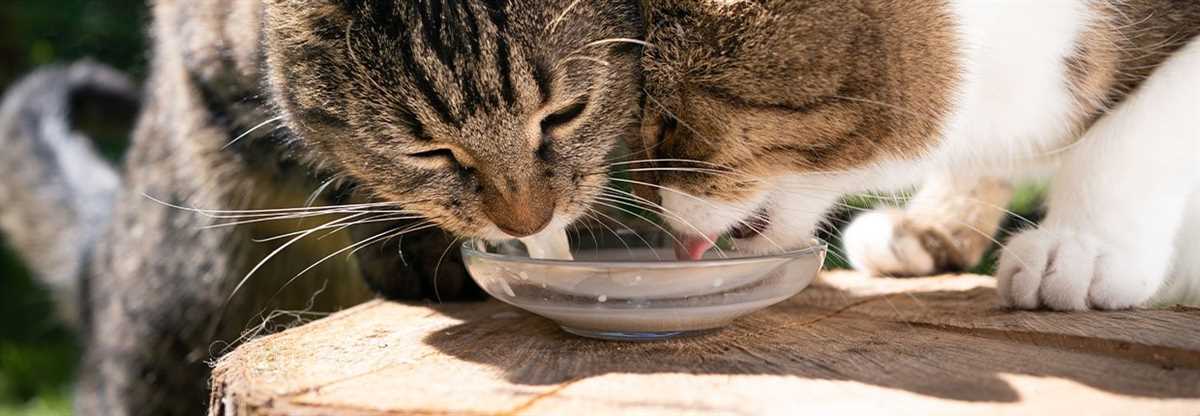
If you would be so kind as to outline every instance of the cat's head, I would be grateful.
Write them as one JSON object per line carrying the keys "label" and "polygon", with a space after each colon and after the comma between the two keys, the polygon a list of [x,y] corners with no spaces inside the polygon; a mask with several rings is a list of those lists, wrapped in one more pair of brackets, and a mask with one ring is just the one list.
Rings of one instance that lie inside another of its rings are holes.
{"label": "cat's head", "polygon": [[806,244],[829,204],[887,161],[915,157],[934,145],[959,73],[951,47],[956,43],[952,21],[940,1],[868,2],[850,8],[843,0],[785,1],[663,0],[651,4],[647,17],[649,44],[643,61],[647,92],[643,157],[658,159],[656,174],[666,218],[681,234],[714,238],[731,230],[741,247],[759,250]]}
{"label": "cat's head", "polygon": [[268,0],[265,12],[267,71],[272,97],[301,144],[382,200],[398,202],[459,235],[492,238],[522,237],[549,227],[562,227],[583,213],[606,180],[610,153],[616,144],[637,131],[640,109],[641,78],[638,66],[642,48],[636,43],[616,40],[642,37],[641,7],[620,2],[536,0]]}

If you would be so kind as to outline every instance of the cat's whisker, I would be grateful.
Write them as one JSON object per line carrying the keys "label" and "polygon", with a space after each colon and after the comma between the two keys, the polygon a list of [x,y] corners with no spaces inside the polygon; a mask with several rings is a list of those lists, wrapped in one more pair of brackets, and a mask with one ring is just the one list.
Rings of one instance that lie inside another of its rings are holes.
{"label": "cat's whisker", "polygon": [[435,297],[438,303],[443,303],[440,293],[440,289],[438,287],[437,280],[440,274],[440,268],[451,249],[456,248],[461,238],[456,236],[454,239],[442,253],[435,267],[432,284]]}
{"label": "cat's whisker", "polygon": [[[638,232],[618,219],[599,210],[592,210],[597,218],[597,222],[606,228],[628,248],[626,249],[631,249],[625,241],[616,230],[606,224],[604,220],[613,223],[627,231],[641,242],[647,247],[653,247],[653,245]],[[661,260],[657,253],[654,253],[655,257],[660,260]]]}
{"label": "cat's whisker", "polygon": [[737,172],[732,167],[711,162],[691,159],[669,158],[653,158],[649,159],[627,160],[610,163],[606,166],[610,167],[634,165],[644,164],[667,163],[675,163],[692,164],[704,166],[708,166],[712,168]]}
{"label": "cat's whisker", "polygon": [[685,218],[659,205],[632,194],[610,188],[606,188],[609,190],[614,190],[633,197],[631,198],[620,195],[607,194],[598,195],[596,198],[615,204],[627,204],[632,203],[652,211],[657,211],[663,214],[669,215],[677,221],[692,229],[697,235],[707,241],[714,246],[723,258],[725,254],[712,238],[706,235]]}
{"label": "cat's whisker", "polygon": [[[343,227],[346,225],[350,225],[369,221],[379,215],[386,215],[384,214],[379,214],[359,213],[366,215],[366,217],[349,223],[345,223],[339,222],[335,224],[326,223],[301,230],[285,233],[263,238],[257,238],[250,240],[256,243],[265,243],[293,237],[311,231],[318,231],[333,228]],[[328,236],[328,234],[317,239],[320,239]]]}
{"label": "cat's whisker", "polygon": [[308,198],[305,202],[304,207],[308,208],[312,206],[323,192],[330,186],[337,181],[338,178],[335,176],[324,181]]}
{"label": "cat's whisker", "polygon": [[[721,209],[712,202],[675,188],[640,181],[617,178],[611,178],[611,180],[619,182],[628,183],[636,185],[640,185],[658,189],[680,195],[688,198],[708,205],[716,209]],[[753,214],[752,212],[747,212],[743,215],[748,216]]]}
{"label": "cat's whisker", "polygon": [[836,260],[844,264],[850,264],[850,262],[846,255],[839,253],[839,249],[837,247],[830,245],[826,251],[827,255],[831,256],[836,258]]}
{"label": "cat's whisker", "polygon": [[[201,226],[198,228],[204,230],[233,227],[258,223],[278,221],[294,219],[303,219],[320,217],[333,215],[337,215],[343,213],[358,213],[355,211],[348,211],[334,211],[314,213],[299,214],[279,215],[256,217],[249,217],[256,219],[239,219],[232,221]],[[216,219],[227,219],[225,218],[213,218]]]}
{"label": "cat's whisker", "polygon": [[[611,217],[596,210],[589,209],[588,216],[596,221],[600,225],[609,231],[626,249],[630,257],[633,257],[633,253],[632,249],[625,241],[616,230],[606,224],[602,221],[593,216],[595,213],[611,220]],[[635,236],[645,243],[647,248],[654,248],[651,244],[637,233],[628,227],[618,221],[614,221],[619,225],[624,227],[630,231]],[[654,252],[655,257],[660,260],[662,259],[658,257],[657,252]],[[599,243],[597,242],[595,247],[599,247]]]}
{"label": "cat's whisker", "polygon": [[710,175],[731,178],[741,181],[765,182],[764,179],[748,175],[714,169],[696,168],[682,168],[657,167],[653,168],[642,168],[626,169],[613,171],[613,173],[622,173],[629,172],[633,173],[642,172],[682,172],[708,174]]}
{"label": "cat's whisker", "polygon": [[[608,188],[608,190],[618,192],[627,196],[623,198],[643,205],[662,212],[675,218],[680,221],[687,223],[686,219],[663,206],[631,193],[621,190],[613,188]],[[763,234],[763,232],[758,230],[753,230],[757,235],[761,237],[781,252],[787,251],[783,247],[772,239]],[[752,224],[746,219],[767,219],[762,215],[755,212],[749,215],[749,217],[738,221],[742,226],[749,226]]]}
{"label": "cat's whisker", "polygon": [[231,221],[208,225],[200,227],[200,229],[214,229],[268,222],[297,219],[301,220],[306,219],[334,215],[364,213],[369,214],[403,214],[414,215],[408,211],[352,210],[335,210],[321,212],[297,214],[293,214],[264,217],[257,217],[254,219]]}
{"label": "cat's whisker", "polygon": [[[405,235],[411,233],[436,227],[436,224],[428,221],[421,222],[402,229],[393,234],[389,235],[385,240]],[[352,255],[356,254],[367,246],[362,246],[348,253]]]}
{"label": "cat's whisker", "polygon": [[394,222],[415,220],[425,218],[418,216],[397,216],[385,217],[374,217],[369,219],[365,219],[342,225],[340,225],[321,236],[317,237],[317,240],[322,240],[345,230],[351,227],[360,225],[373,224],[385,222]]}
{"label": "cat's whisker", "polygon": [[564,21],[566,17],[582,0],[575,0],[570,3],[563,10],[548,26],[548,31],[551,33],[555,33],[559,25]]}
{"label": "cat's whisker", "polygon": [[650,43],[642,40],[630,38],[609,38],[591,42],[584,45],[581,49],[598,46],[616,43],[628,43],[642,46],[648,48],[655,47]]}
{"label": "cat's whisker", "polygon": [[[653,211],[656,204],[648,204],[650,205],[643,204],[636,200],[627,198],[619,198],[620,195],[608,195],[608,198],[601,194],[596,196],[595,198],[603,201],[607,201],[607,203],[618,204],[627,204],[634,203],[647,208]],[[701,237],[716,247],[716,241],[714,241],[694,225],[686,219],[677,215],[673,212],[661,211],[667,215],[677,219],[675,220],[686,225],[694,231],[695,231],[696,235]],[[612,198],[617,196],[618,198]]]}
{"label": "cat's whisker", "polygon": [[406,221],[422,219],[425,217],[419,216],[393,216],[391,217],[376,217],[372,219],[366,219],[342,225],[317,238],[319,240],[321,240],[351,227],[359,225],[370,224],[384,222]]}
{"label": "cat's whisker", "polygon": [[[624,208],[617,204],[612,203],[596,199],[595,204],[613,209],[635,217],[657,228],[672,239],[675,243],[681,247],[685,244],[680,240],[674,234],[664,227],[656,222],[642,215]],[[725,257],[723,251],[718,247],[717,249],[721,256]],[[715,242],[713,242],[714,246],[715,248]]]}
{"label": "cat's whisker", "polygon": [[304,269],[292,277],[279,288],[272,297],[273,298],[278,295],[297,279],[330,259],[349,250],[357,250],[375,243],[387,236],[394,236],[396,230],[385,231],[336,251],[320,259]]}
{"label": "cat's whisker", "polygon": [[237,142],[251,134],[255,131],[263,127],[276,122],[283,120],[285,118],[282,116],[278,116],[265,121],[251,128],[245,132],[230,141],[222,147],[222,151],[226,149],[237,143]]}
{"label": "cat's whisker", "polygon": [[[593,240],[594,247],[600,247],[599,241],[592,227],[585,225],[578,221],[570,225],[575,231],[579,239],[582,239],[582,232],[580,232],[580,228],[586,229]],[[586,210],[580,214],[580,219],[599,223],[599,221],[587,210]],[[600,225],[604,226],[605,224],[600,223]]]}
{"label": "cat's whisker", "polygon": [[[293,245],[302,239],[320,230],[315,227],[302,234],[292,238],[271,252],[251,269],[235,286],[226,300],[226,305],[228,304],[252,276],[270,260],[284,250]],[[323,225],[329,225],[346,221],[362,216],[367,214],[356,214],[337,219]]]}
{"label": "cat's whisker", "polygon": [[195,213],[209,217],[224,215],[228,215],[232,216],[244,214],[249,216],[256,215],[275,215],[288,213],[305,212],[316,212],[328,210],[372,208],[390,206],[397,206],[401,204],[397,202],[385,202],[312,207],[283,208],[273,209],[243,210],[208,209],[183,206],[166,202],[149,195],[142,193],[144,197],[154,202],[167,207]]}

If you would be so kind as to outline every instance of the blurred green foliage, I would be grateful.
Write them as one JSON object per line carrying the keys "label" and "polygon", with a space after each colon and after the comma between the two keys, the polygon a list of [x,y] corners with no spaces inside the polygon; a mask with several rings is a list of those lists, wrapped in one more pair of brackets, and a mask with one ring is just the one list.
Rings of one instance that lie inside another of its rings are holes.
{"label": "blurred green foliage", "polygon": [[[841,209],[836,209],[829,215],[828,224],[834,229],[825,231],[819,236],[830,244],[831,252],[826,261],[826,269],[843,269],[851,267],[844,257],[844,249],[836,229],[847,225],[858,213],[883,206],[896,206],[905,203],[909,195],[901,193],[894,196],[854,196],[844,199]],[[1012,233],[1031,227],[1030,223],[1038,223],[1044,215],[1043,201],[1046,185],[1038,181],[1019,185],[1007,208],[1008,212],[995,239],[1003,243]],[[997,258],[998,245],[994,245],[985,255],[979,264],[969,272],[978,274],[989,275],[993,272]]]}
{"label": "blurred green foliage", "polygon": [[[146,58],[145,37],[147,8],[142,0],[4,0],[0,2],[0,83],[0,90],[4,90],[19,77],[41,65],[69,62],[89,58],[112,65],[140,78],[144,75]],[[29,273],[0,241],[0,415],[62,415],[71,413],[70,389],[72,377],[79,358],[79,348],[72,332],[56,318],[52,300],[47,292],[34,283]],[[120,146],[104,146],[110,153],[120,152]]]}
{"label": "blurred green foliage", "polygon": [[143,0],[6,0],[0,3],[0,58],[6,63],[0,66],[0,86],[8,84],[33,68],[41,65],[90,58],[121,68],[137,76],[144,74],[145,62],[145,37],[147,9]]}

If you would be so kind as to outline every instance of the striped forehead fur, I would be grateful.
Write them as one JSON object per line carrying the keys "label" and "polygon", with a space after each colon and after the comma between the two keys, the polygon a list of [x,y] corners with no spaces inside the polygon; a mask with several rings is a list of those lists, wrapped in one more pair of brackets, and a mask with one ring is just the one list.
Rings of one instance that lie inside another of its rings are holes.
{"label": "striped forehead fur", "polygon": [[[374,0],[352,1],[309,0],[270,0],[267,7],[267,64],[272,94],[307,147],[336,163],[385,199],[420,199],[415,204],[452,230],[476,235],[486,223],[464,224],[482,216],[482,194],[499,188],[522,192],[523,186],[507,186],[546,177],[534,186],[547,202],[573,212],[583,209],[576,201],[588,200],[574,181],[598,187],[594,177],[615,145],[636,125],[641,84],[636,43],[595,43],[607,39],[641,37],[641,9],[635,2],[561,2],[549,0]],[[578,119],[566,127],[542,132],[545,119],[573,108],[579,108]],[[414,154],[447,155],[454,160],[449,164],[410,157]]]}

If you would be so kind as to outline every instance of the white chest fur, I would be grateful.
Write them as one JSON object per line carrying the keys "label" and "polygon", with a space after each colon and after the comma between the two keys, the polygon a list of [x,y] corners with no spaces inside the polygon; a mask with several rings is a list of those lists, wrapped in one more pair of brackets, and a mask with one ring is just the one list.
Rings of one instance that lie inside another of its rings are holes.
{"label": "white chest fur", "polygon": [[933,161],[951,165],[988,166],[1011,171],[1017,161],[1039,159],[1068,145],[1073,138],[1075,102],[1070,91],[1064,64],[1076,50],[1077,40],[1093,21],[1087,0],[955,0],[952,5],[960,21],[964,81],[958,94],[955,110],[945,126],[945,141],[934,153]]}

